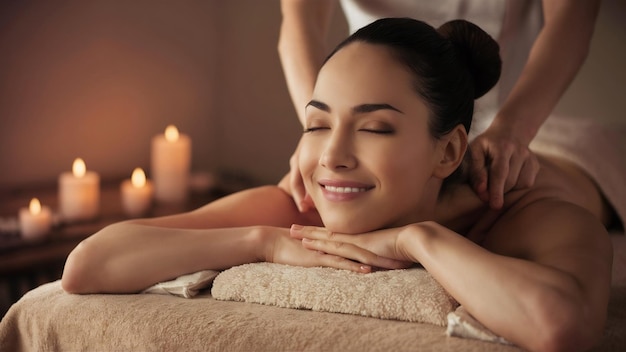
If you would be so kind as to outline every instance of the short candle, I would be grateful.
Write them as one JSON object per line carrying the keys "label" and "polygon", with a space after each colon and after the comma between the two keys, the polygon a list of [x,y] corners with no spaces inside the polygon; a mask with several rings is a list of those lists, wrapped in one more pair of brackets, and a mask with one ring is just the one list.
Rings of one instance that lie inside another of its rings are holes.
{"label": "short candle", "polygon": [[52,222],[51,212],[48,206],[41,206],[40,201],[36,198],[31,199],[31,200],[28,208],[21,208],[19,212],[19,217],[20,231],[23,238],[29,241],[35,241],[44,238],[49,233]]}
{"label": "short candle", "polygon": [[130,217],[138,217],[147,214],[147,213],[151,206],[153,193],[153,187],[151,182],[147,180],[143,169],[139,168],[135,168],[131,176],[131,179],[124,180],[121,185],[122,205],[125,213]]}
{"label": "short candle", "polygon": [[154,184],[155,194],[156,201],[171,202],[183,202],[187,199],[189,188],[189,182],[191,158],[191,140],[187,135],[181,134],[175,126],[169,125],[166,129],[164,134],[160,134],[152,138],[151,153],[151,173]]}
{"label": "short candle", "polygon": [[59,180],[59,200],[60,214],[64,222],[74,222],[90,220],[94,219],[99,213],[100,191],[100,179],[98,174],[92,171],[87,171],[85,163],[82,159],[78,158],[73,161],[72,172],[65,172],[60,175]]}

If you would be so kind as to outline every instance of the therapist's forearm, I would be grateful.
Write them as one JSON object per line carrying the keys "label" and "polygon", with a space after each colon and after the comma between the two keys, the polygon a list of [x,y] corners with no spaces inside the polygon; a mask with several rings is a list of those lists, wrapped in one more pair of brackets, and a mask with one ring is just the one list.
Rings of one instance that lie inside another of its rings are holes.
{"label": "therapist's forearm", "polygon": [[579,71],[588,54],[599,5],[598,1],[579,1],[545,0],[544,7],[545,25],[536,40],[532,48],[526,64],[516,84],[497,115],[494,124],[504,124],[517,133],[521,140],[529,143],[550,114]]}
{"label": "therapist's forearm", "polygon": [[301,0],[283,0],[281,3],[282,19],[278,47],[278,51],[289,92],[300,122],[304,125],[304,108],[311,98],[317,75],[326,54],[326,39],[335,4],[335,0],[315,0],[311,1]]}

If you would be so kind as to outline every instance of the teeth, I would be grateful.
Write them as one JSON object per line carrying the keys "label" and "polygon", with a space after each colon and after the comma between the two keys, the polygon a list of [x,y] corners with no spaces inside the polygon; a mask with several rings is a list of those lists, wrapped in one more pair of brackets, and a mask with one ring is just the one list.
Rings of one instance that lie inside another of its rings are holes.
{"label": "teeth", "polygon": [[344,193],[351,193],[364,192],[368,189],[364,188],[348,187],[345,187],[344,187],[324,186],[326,190],[331,191],[329,192]]}

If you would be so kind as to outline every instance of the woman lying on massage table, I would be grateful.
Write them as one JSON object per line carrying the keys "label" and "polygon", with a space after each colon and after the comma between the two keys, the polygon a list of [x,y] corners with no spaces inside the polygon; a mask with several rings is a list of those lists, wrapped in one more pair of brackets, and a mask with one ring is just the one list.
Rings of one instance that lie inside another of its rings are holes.
{"label": "woman lying on massage table", "polygon": [[306,107],[306,129],[300,143],[299,168],[317,210],[302,214],[297,209],[285,183],[238,192],[189,213],[160,218],[132,220],[108,226],[81,243],[68,257],[62,280],[63,289],[72,293],[136,293],[158,282],[203,269],[223,269],[246,263],[263,261],[302,266],[324,266],[367,273],[373,270],[404,268],[419,262],[472,315],[495,333],[520,346],[532,350],[577,350],[590,348],[602,335],[609,295],[612,250],[605,226],[612,212],[591,179],[571,163],[539,156],[541,168],[533,188],[508,192],[503,209],[491,211],[464,180],[462,166],[467,149],[467,132],[471,123],[474,99],[486,93],[498,80],[500,69],[499,46],[484,32],[467,21],[451,21],[436,30],[423,22],[407,19],[382,19],[362,28],[337,47],[321,69],[312,99]]}

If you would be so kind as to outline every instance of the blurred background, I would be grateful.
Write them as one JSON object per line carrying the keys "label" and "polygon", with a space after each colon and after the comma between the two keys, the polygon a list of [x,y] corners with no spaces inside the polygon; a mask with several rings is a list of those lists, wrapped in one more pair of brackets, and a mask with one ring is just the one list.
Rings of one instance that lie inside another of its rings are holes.
{"label": "blurred background", "polygon": [[[70,169],[74,158],[83,157],[89,170],[97,171],[104,180],[128,177],[135,166],[149,170],[151,138],[172,123],[191,137],[193,145],[192,170],[205,172],[232,171],[249,175],[260,183],[276,183],[288,170],[288,160],[300,135],[300,127],[286,88],[276,48],[281,18],[279,0],[191,0],[177,1],[57,0],[0,1],[0,190],[27,187],[32,184],[54,184],[59,174]],[[582,71],[558,107],[556,112],[578,116],[597,116],[610,121],[625,121],[623,106],[626,88],[626,26],[623,20],[626,13],[626,0],[604,0],[592,44],[592,51]],[[337,10],[328,47],[342,39],[347,30],[341,11]]]}

